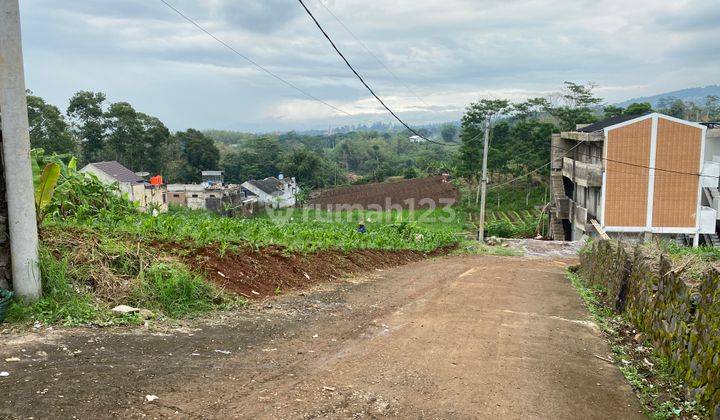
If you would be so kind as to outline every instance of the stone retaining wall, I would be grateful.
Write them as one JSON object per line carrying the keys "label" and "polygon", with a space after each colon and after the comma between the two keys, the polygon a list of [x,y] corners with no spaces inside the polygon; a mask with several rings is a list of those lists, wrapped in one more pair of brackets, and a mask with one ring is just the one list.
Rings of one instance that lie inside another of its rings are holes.
{"label": "stone retaining wall", "polygon": [[[2,158],[2,153],[0,153],[0,287],[9,289],[11,269],[9,243],[8,228],[7,207],[5,189],[6,189],[4,175],[4,164]],[[2,145],[2,137],[0,134],[0,148]]]}
{"label": "stone retaining wall", "polygon": [[588,250],[581,253],[581,273],[584,280],[592,284],[605,286],[612,304],[641,330],[646,334],[660,353],[672,361],[674,371],[689,384],[692,395],[707,407],[716,419],[720,419],[720,273],[715,269],[709,268],[699,281],[683,279],[678,273],[682,267],[673,267],[665,255],[649,256],[639,248],[631,248],[612,241],[595,241]]}

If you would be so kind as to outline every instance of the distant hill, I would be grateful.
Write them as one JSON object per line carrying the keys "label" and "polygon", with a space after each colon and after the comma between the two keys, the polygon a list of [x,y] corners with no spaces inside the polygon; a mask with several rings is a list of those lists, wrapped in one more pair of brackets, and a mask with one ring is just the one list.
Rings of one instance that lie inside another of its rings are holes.
{"label": "distant hill", "polygon": [[674,97],[687,102],[690,101],[694,102],[700,105],[705,103],[705,96],[713,95],[720,96],[720,85],[710,85],[710,86],[690,88],[683,89],[650,96],[634,98],[617,104],[616,105],[624,107],[636,102],[649,102],[654,108],[657,104],[658,100],[665,97]]}

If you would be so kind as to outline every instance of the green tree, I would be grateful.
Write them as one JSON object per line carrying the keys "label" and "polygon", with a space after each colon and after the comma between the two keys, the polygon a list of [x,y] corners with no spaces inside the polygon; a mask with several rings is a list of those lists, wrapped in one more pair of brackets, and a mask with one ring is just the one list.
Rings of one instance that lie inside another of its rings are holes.
{"label": "green tree", "polygon": [[141,113],[138,113],[138,117],[143,127],[143,132],[142,141],[136,142],[134,148],[141,152],[137,160],[142,170],[148,171],[153,174],[157,174],[163,171],[168,155],[168,147],[171,136],[168,129],[158,118]]}
{"label": "green tree", "polygon": [[183,132],[178,132],[175,134],[188,165],[191,172],[188,176],[190,181],[201,181],[201,171],[206,170],[219,170],[220,153],[213,140],[206,136],[200,131],[193,129],[189,129]]}
{"label": "green tree", "polygon": [[668,115],[678,118],[684,118],[686,113],[686,105],[681,99],[677,99],[671,103],[668,111]]}
{"label": "green tree", "polygon": [[556,106],[548,106],[546,111],[558,120],[559,128],[563,131],[575,130],[577,124],[586,124],[595,122],[597,119],[593,111],[593,107],[597,106],[603,100],[595,96],[593,92],[595,85],[590,82],[585,85],[572,82],[565,81],[564,86],[559,96],[563,104]]}
{"label": "green tree", "polygon": [[101,159],[104,148],[104,133],[105,127],[103,105],[106,98],[105,94],[100,92],[79,91],[71,98],[66,113],[70,119],[73,131],[81,143],[82,147],[82,157],[85,162],[90,162]]}
{"label": "green tree", "polygon": [[678,118],[684,118],[686,113],[686,104],[682,100],[675,97],[670,96],[658,99],[657,106],[662,113]]}
{"label": "green tree", "polygon": [[720,98],[715,95],[709,95],[705,97],[706,121],[716,121],[720,120]]}
{"label": "green tree", "polygon": [[104,115],[105,127],[107,134],[103,155],[108,159],[113,159],[130,168],[136,171],[144,170],[142,158],[143,150],[143,136],[144,132],[142,123],[136,110],[127,102],[112,103]]}
{"label": "green tree", "polygon": [[522,120],[530,118],[536,119],[540,113],[548,107],[548,102],[545,98],[538,97],[534,98],[530,98],[524,102],[512,104],[512,109],[515,115],[518,119]]}
{"label": "green tree", "polygon": [[642,115],[653,111],[651,104],[647,102],[641,103],[633,103],[628,106],[624,111],[624,115]]}
{"label": "green tree", "polygon": [[247,142],[244,147],[254,155],[255,159],[255,178],[263,178],[271,176],[277,176],[280,170],[279,166],[283,159],[283,149],[278,139],[270,136],[264,136],[252,139]]}
{"label": "green tree", "polygon": [[613,105],[607,105],[603,107],[603,116],[605,119],[622,115],[625,113],[625,109],[621,107]]}
{"label": "green tree", "polygon": [[239,150],[230,152],[223,156],[220,164],[221,168],[224,172],[225,180],[230,183],[235,183],[240,184],[251,179],[256,179],[260,178],[255,165],[257,156],[250,151],[242,148]]}
{"label": "green tree", "polygon": [[176,136],[170,136],[164,148],[163,155],[162,175],[166,179],[168,183],[185,183],[197,181],[198,176],[193,169],[187,162],[183,148]]}
{"label": "green tree", "polygon": [[453,124],[448,123],[441,126],[440,132],[442,139],[446,142],[454,142],[458,131],[457,127]]}
{"label": "green tree", "polygon": [[297,180],[301,185],[313,188],[320,188],[330,186],[338,183],[342,176],[338,166],[329,161],[317,153],[306,148],[302,148],[293,151],[285,157],[284,161],[281,166],[283,173],[287,176],[295,176]]}
{"label": "green tree", "polygon": [[65,153],[76,154],[77,150],[77,144],[69,129],[68,125],[59,109],[53,105],[47,103],[40,97],[29,94],[27,97],[28,117],[30,141],[33,148],[41,148],[50,153],[56,153],[63,154]]}

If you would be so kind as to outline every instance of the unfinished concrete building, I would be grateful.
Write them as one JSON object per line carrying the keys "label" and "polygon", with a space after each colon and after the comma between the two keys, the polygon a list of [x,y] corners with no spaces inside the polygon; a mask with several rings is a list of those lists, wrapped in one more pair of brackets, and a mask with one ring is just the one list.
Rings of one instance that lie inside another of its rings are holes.
{"label": "unfinished concrete building", "polygon": [[602,232],[612,237],[643,238],[656,235],[694,245],[702,242],[720,246],[716,231],[720,195],[718,191],[720,176],[720,130],[713,125],[695,123],[656,113],[639,116],[621,116],[579,127],[575,131],[553,134],[551,184],[552,198],[550,231],[555,240],[578,240],[587,235],[592,237]]}

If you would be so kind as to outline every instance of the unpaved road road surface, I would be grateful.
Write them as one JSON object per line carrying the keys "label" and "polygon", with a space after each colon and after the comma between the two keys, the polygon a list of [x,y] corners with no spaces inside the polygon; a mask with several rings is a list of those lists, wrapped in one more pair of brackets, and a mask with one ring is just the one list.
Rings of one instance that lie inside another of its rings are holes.
{"label": "unpaved road road surface", "polygon": [[[572,259],[549,258],[457,256],[432,259],[339,282],[325,284],[307,292],[283,296],[216,319],[166,331],[82,329],[0,337],[0,370],[11,374],[0,379],[0,417],[16,418],[266,418],[542,418],[547,419],[642,418],[641,408],[633,392],[616,368],[593,355],[607,355],[610,351],[563,272]],[[159,399],[148,403],[145,395],[156,395]],[[3,361],[16,356],[20,361]]]}

